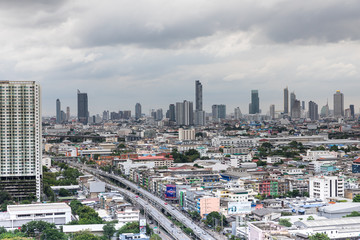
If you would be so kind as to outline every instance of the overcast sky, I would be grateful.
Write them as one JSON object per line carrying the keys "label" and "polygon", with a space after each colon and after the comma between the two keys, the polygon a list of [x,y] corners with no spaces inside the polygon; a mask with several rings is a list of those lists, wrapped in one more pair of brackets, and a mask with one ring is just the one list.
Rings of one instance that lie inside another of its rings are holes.
{"label": "overcast sky", "polygon": [[186,100],[194,101],[194,81],[199,80],[203,83],[204,107],[209,112],[212,104],[226,104],[228,113],[233,112],[234,107],[239,106],[243,113],[247,113],[251,89],[259,89],[261,112],[268,113],[270,104],[276,104],[276,110],[283,110],[283,88],[288,86],[290,91],[295,91],[298,100],[315,101],[321,107],[328,101],[333,109],[333,95],[337,89],[345,94],[345,108],[354,103],[357,113],[360,106],[360,1],[316,0],[291,1],[269,0],[228,0],[224,1],[202,0],[183,0],[179,1],[159,0],[106,0],[102,1],[88,0],[79,1],[49,0],[0,0],[0,80],[34,80],[40,82],[42,89],[42,103],[44,115],[55,115],[55,99],[61,99],[63,111],[69,105],[72,113],[76,115],[77,89],[88,93],[90,114],[101,113],[106,109],[112,111],[134,109],[135,103],[140,102],[143,107],[143,112],[148,113],[151,108],[167,108],[170,103]]}

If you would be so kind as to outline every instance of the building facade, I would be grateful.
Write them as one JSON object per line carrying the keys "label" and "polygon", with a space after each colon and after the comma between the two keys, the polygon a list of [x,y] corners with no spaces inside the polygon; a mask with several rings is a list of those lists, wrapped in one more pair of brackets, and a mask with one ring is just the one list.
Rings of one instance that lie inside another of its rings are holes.
{"label": "building facade", "polygon": [[78,121],[84,124],[85,126],[88,122],[89,113],[88,110],[88,98],[87,93],[81,93],[78,89],[77,97],[78,103],[77,101],[78,111]]}
{"label": "building facade", "polygon": [[41,190],[42,166],[41,167],[42,151],[41,142],[42,138],[41,109],[41,100],[40,85],[32,81],[1,81],[0,84],[0,180],[0,190],[4,190],[8,192],[16,199],[26,198],[30,196],[35,196],[40,202]]}
{"label": "building facade", "polygon": [[334,95],[334,115],[335,117],[339,117],[344,116],[344,97],[343,93],[339,92],[341,91],[339,90],[338,89]]}

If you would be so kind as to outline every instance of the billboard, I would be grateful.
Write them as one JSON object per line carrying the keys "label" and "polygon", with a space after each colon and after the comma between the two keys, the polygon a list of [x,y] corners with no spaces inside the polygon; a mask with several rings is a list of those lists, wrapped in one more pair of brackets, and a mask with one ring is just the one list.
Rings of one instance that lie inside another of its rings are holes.
{"label": "billboard", "polygon": [[146,234],[146,219],[139,219],[139,225],[140,233],[142,233]]}
{"label": "billboard", "polygon": [[229,215],[240,214],[247,214],[251,213],[251,202],[228,202],[228,213]]}
{"label": "billboard", "polygon": [[175,199],[176,197],[176,185],[166,185],[165,198]]}

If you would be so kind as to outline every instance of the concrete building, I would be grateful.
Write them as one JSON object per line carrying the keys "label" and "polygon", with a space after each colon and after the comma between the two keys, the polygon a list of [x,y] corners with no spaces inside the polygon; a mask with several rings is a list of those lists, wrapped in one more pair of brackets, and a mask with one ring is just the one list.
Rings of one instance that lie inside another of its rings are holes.
{"label": "concrete building", "polygon": [[319,119],[318,109],[318,105],[315,102],[311,101],[309,103],[309,108],[308,112],[309,118],[313,121],[315,121]]}
{"label": "concrete building", "polygon": [[176,105],[176,124],[180,126],[188,126],[193,125],[194,121],[193,116],[194,115],[193,110],[193,103],[189,101],[184,100],[183,102],[177,102]]}
{"label": "concrete building", "polygon": [[218,104],[214,104],[213,106],[212,104],[212,120],[216,122],[221,121],[221,120],[226,118],[226,105],[222,104],[216,105]]}
{"label": "concrete building", "polygon": [[78,121],[84,124],[85,126],[88,122],[89,113],[88,110],[88,98],[87,93],[81,93],[78,89],[77,97],[78,115]]}
{"label": "concrete building", "polygon": [[260,113],[259,103],[259,99],[258,90],[251,90],[251,101],[249,109],[249,114],[255,114]]}
{"label": "concrete building", "polygon": [[59,99],[57,99],[56,102],[56,123],[59,124],[62,122],[61,109],[61,103]]}
{"label": "concrete building", "polygon": [[71,221],[71,208],[67,204],[63,203],[49,203],[45,204],[39,204],[17,205],[7,205],[7,212],[0,213],[0,226],[10,229],[17,229],[23,225],[31,221],[44,221],[58,225],[64,225]]}
{"label": "concrete building", "polygon": [[344,97],[343,93],[340,92],[340,90],[337,90],[335,94],[333,95],[334,105],[334,117],[339,117],[344,116]]}
{"label": "concrete building", "polygon": [[205,111],[203,111],[203,98],[202,85],[200,81],[198,80],[196,80],[195,85],[195,115],[194,124],[197,126],[201,126],[205,125]]}
{"label": "concrete building", "polygon": [[0,190],[4,190],[8,192],[16,199],[28,198],[30,194],[34,196],[40,201],[41,193],[41,186],[42,170],[41,161],[42,157],[41,136],[42,131],[41,114],[40,85],[32,81],[0,81],[0,130],[1,134],[0,145]]}
{"label": "concrete building", "polygon": [[352,173],[360,173],[360,157],[358,158],[354,161],[353,160],[352,167]]}
{"label": "concrete building", "polygon": [[242,116],[241,111],[239,107],[236,107],[234,110],[234,116],[235,120],[240,120]]}
{"label": "concrete building", "polygon": [[187,129],[179,128],[178,132],[179,136],[178,134],[178,139],[181,141],[186,141],[195,140],[195,129],[191,128],[193,129]]}
{"label": "concrete building", "polygon": [[284,114],[286,114],[286,116],[289,112],[289,93],[288,88],[287,86],[284,90]]}
{"label": "concrete building", "polygon": [[309,194],[310,198],[312,198],[324,200],[331,198],[345,197],[344,196],[344,181],[343,179],[336,176],[321,176],[319,177],[311,177],[309,180]]}
{"label": "concrete building", "polygon": [[275,118],[275,105],[273,104],[271,105],[270,106],[270,117],[273,121]]}
{"label": "concrete building", "polygon": [[140,117],[141,119],[142,113],[142,107],[140,103],[136,103],[135,108],[135,118],[137,121]]}

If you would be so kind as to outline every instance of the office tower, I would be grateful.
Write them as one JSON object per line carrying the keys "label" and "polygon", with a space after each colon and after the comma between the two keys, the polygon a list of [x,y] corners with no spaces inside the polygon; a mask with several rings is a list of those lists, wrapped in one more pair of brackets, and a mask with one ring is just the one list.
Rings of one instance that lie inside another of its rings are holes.
{"label": "office tower", "polygon": [[78,121],[84,124],[85,126],[88,122],[89,113],[88,110],[88,98],[87,93],[82,93],[78,90],[77,96],[78,104]]}
{"label": "office tower", "polygon": [[1,135],[0,142],[0,190],[7,191],[16,200],[21,200],[34,195],[40,202],[41,190],[42,167],[41,163],[42,157],[42,149],[41,145],[42,137],[40,85],[32,81],[0,81],[0,131]]}
{"label": "office tower", "polygon": [[315,102],[311,101],[309,101],[309,109],[308,107],[309,118],[313,121],[315,121],[319,119],[318,110],[318,106]]}
{"label": "office tower", "polygon": [[161,121],[163,118],[163,110],[161,109],[157,109],[156,114],[156,118],[154,118],[158,121]]}
{"label": "office tower", "polygon": [[328,103],[326,105],[321,108],[320,116],[323,117],[328,117],[330,114]]}
{"label": "office tower", "polygon": [[193,103],[189,101],[184,100],[183,102],[177,102],[176,105],[176,121],[177,125],[184,125],[186,126],[193,125],[194,120],[193,117]]}
{"label": "office tower", "polygon": [[62,122],[61,119],[61,104],[59,99],[57,99],[56,102],[56,123],[59,124]]}
{"label": "office tower", "polygon": [[287,86],[284,90],[284,114],[288,114],[289,112],[289,95],[288,88]]}
{"label": "office tower", "polygon": [[290,116],[293,116],[293,106],[296,99],[296,96],[294,92],[293,91],[290,95]]}
{"label": "office tower", "polygon": [[201,111],[203,110],[203,106],[202,91],[202,85],[199,80],[196,80],[195,85],[195,94],[196,102],[196,106],[195,110]]}
{"label": "office tower", "polygon": [[302,101],[302,110],[305,110],[305,101]]}
{"label": "office tower", "polygon": [[70,119],[70,109],[69,105],[66,109],[66,121],[68,122]]}
{"label": "office tower", "polygon": [[61,110],[61,123],[64,123],[66,120],[66,113],[65,112]]}
{"label": "office tower", "polygon": [[104,112],[103,110],[103,115],[102,120],[104,121],[108,121],[110,119],[109,112],[110,111],[106,110]]}
{"label": "office tower", "polygon": [[[125,119],[127,120],[131,118],[131,111],[129,110],[125,110],[123,111],[119,111],[119,114],[123,116],[120,116],[120,118]],[[120,114],[121,113],[123,114]]]}
{"label": "office tower", "polygon": [[273,104],[271,105],[270,106],[270,117],[272,120],[275,119],[275,105]]}
{"label": "office tower", "polygon": [[351,104],[349,107],[350,108],[350,112],[351,118],[355,119],[353,118],[355,118],[354,105]]}
{"label": "office tower", "polygon": [[170,104],[169,107],[169,111],[168,109],[169,114],[168,114],[167,118],[169,118],[169,121],[174,122],[176,121],[175,106],[174,104]]}
{"label": "office tower", "polygon": [[344,116],[344,98],[343,93],[339,92],[341,91],[339,90],[338,89],[334,95],[334,117],[339,117]]}
{"label": "office tower", "polygon": [[220,121],[221,119],[225,119],[226,117],[226,105],[221,104],[219,105],[215,105],[217,104],[213,105],[212,106],[212,117],[213,121]]}
{"label": "office tower", "polygon": [[292,107],[292,116],[290,117],[295,118],[300,118],[301,114],[301,110],[300,101],[295,99],[295,100]]}
{"label": "office tower", "polygon": [[142,107],[140,103],[136,103],[135,108],[135,118],[137,121],[140,117],[141,119],[142,111]]}
{"label": "office tower", "polygon": [[241,111],[239,107],[236,107],[234,110],[234,117],[236,120],[240,120],[242,116]]}
{"label": "office tower", "polygon": [[202,126],[205,125],[205,111],[203,111],[203,110],[202,85],[199,80],[196,80],[195,85],[195,108],[195,115],[194,124],[198,126]]}
{"label": "office tower", "polygon": [[344,110],[344,114],[345,118],[349,118],[347,119],[351,118],[351,112],[350,108],[348,108]]}
{"label": "office tower", "polygon": [[255,114],[260,113],[259,105],[259,101],[258,90],[251,90],[251,103],[250,107],[249,107],[251,111],[248,112],[251,114]]}

